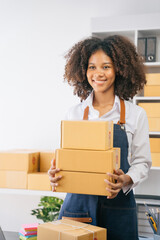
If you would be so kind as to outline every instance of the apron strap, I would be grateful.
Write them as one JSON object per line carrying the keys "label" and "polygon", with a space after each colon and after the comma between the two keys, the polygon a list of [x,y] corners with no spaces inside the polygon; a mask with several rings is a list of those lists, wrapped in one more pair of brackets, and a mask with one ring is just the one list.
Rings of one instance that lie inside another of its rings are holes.
{"label": "apron strap", "polygon": [[120,110],[121,108],[120,113],[120,119],[117,124],[121,125],[125,124],[125,105],[124,100],[120,99]]}
{"label": "apron strap", "polygon": [[87,106],[84,110],[83,120],[88,120],[89,106]]}
{"label": "apron strap", "polygon": [[[125,105],[124,100],[120,99],[120,110],[121,108],[120,113],[120,119],[117,124],[121,125],[125,124]],[[83,120],[88,120],[89,106],[87,106],[84,110]]]}

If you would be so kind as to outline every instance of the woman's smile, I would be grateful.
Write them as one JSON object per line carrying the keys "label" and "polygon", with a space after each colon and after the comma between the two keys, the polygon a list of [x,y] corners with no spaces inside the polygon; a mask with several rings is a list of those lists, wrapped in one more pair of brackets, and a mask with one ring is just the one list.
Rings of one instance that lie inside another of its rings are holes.
{"label": "woman's smile", "polygon": [[107,78],[106,80],[93,80],[95,79],[91,80],[95,83],[93,84],[102,85],[107,82]]}

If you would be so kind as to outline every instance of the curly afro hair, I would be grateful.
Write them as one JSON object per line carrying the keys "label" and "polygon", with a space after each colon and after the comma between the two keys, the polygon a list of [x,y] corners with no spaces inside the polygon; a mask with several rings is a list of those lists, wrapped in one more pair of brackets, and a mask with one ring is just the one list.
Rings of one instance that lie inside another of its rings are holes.
{"label": "curly afro hair", "polygon": [[91,55],[98,50],[102,50],[111,58],[115,68],[115,72],[116,76],[114,86],[114,90],[116,95],[125,100],[128,100],[136,95],[138,91],[142,89],[146,83],[145,70],[144,65],[142,59],[138,54],[134,45],[126,38],[122,36],[117,35],[113,35],[103,39],[100,39],[96,37],[90,37],[77,43],[71,48],[66,56],[65,55],[66,61],[64,78],[70,85],[74,87],[74,94],[77,94],[82,100],[86,99],[91,92],[92,88],[88,82],[86,74],[88,66],[88,61]]}

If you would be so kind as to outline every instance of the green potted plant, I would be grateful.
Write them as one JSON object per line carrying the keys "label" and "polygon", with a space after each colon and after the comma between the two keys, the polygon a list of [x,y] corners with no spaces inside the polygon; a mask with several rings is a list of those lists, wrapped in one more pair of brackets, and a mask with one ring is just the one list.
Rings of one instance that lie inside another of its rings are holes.
{"label": "green potted plant", "polygon": [[52,221],[57,220],[62,203],[63,205],[63,200],[59,198],[55,197],[47,196],[43,196],[42,198],[41,196],[40,203],[38,205],[40,208],[35,209],[31,210],[31,215],[34,215],[38,218],[36,219],[40,219],[44,222],[48,222]]}

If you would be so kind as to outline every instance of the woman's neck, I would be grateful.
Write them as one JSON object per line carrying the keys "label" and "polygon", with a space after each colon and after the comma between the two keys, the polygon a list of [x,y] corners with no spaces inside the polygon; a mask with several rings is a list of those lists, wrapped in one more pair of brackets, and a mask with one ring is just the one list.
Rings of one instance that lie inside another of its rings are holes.
{"label": "woman's neck", "polygon": [[108,105],[112,105],[113,106],[115,98],[115,94],[113,93],[107,94],[103,93],[99,93],[93,92],[93,106],[95,107],[97,107],[95,106],[104,108],[107,107]]}
{"label": "woman's neck", "polygon": [[115,95],[113,94],[109,94],[97,93],[93,92],[93,105],[94,109],[98,110],[99,112],[99,117],[103,116],[105,114],[110,111],[113,107],[115,98]]}

